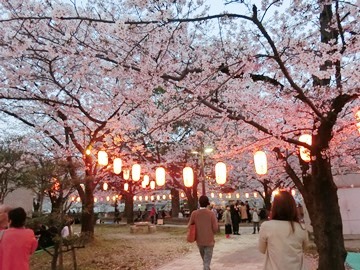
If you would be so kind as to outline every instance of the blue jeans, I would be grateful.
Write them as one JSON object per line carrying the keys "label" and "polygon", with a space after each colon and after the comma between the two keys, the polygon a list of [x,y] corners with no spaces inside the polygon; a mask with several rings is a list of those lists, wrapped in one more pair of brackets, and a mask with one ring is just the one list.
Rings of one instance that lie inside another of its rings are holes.
{"label": "blue jeans", "polygon": [[203,269],[206,270],[210,270],[210,265],[212,257],[213,251],[214,246],[198,246],[201,257],[203,261]]}

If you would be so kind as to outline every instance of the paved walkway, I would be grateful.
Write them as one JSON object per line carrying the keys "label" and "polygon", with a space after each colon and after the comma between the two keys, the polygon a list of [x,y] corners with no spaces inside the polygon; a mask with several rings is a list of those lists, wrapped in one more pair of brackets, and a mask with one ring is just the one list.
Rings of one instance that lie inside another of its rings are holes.
{"label": "paved walkway", "polygon": [[[228,239],[222,239],[217,241],[215,245],[213,256],[211,264],[211,269],[216,270],[238,269],[247,270],[258,270],[262,269],[264,257],[257,249],[258,234],[252,235],[252,228],[247,227],[243,227],[239,230],[242,235],[233,235]],[[181,270],[185,269],[198,270],[203,270],[202,261],[198,250],[196,244],[194,244],[193,249],[189,253],[182,257],[176,259],[158,269],[159,270]]]}
{"label": "paved walkway", "polygon": [[[259,252],[257,247],[258,241],[258,234],[252,234],[252,228],[248,227],[241,227],[240,230],[241,235],[232,235],[230,239],[224,238],[217,241],[215,245],[211,266],[211,270],[228,270],[232,269],[251,270],[259,270],[263,269],[264,255]],[[180,257],[162,266],[157,270],[181,270],[185,269],[198,270],[203,270],[202,261],[196,245],[194,243],[191,251],[182,257]],[[314,263],[307,260],[307,263],[310,269],[316,269],[311,265]]]}

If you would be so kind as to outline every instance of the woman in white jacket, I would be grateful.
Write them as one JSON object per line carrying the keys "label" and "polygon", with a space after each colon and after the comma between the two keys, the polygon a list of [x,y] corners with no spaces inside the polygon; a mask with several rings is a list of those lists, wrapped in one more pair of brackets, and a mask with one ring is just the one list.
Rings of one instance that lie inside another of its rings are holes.
{"label": "woman in white jacket", "polygon": [[271,220],[263,223],[261,227],[259,239],[259,250],[266,255],[264,270],[282,270],[286,269],[299,270],[305,270],[306,268],[304,261],[304,250],[308,241],[307,231],[301,225],[298,218],[296,204],[294,199],[290,193],[286,191],[282,191],[277,195],[276,195],[273,202],[270,216]]}

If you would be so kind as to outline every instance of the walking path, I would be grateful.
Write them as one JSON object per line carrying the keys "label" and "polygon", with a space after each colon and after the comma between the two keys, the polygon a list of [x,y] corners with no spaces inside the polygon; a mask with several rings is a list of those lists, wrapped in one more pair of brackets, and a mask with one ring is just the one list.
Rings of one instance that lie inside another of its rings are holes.
{"label": "walking path", "polygon": [[[257,247],[258,239],[258,234],[252,234],[252,227],[241,227],[240,230],[241,235],[232,235],[230,239],[225,238],[218,240],[215,244],[211,266],[211,270],[228,270],[232,269],[251,270],[259,270],[263,269],[264,255],[259,252]],[[188,253],[182,257],[180,257],[162,266],[157,270],[181,270],[185,269],[198,270],[203,270],[202,261],[195,243],[194,248]],[[314,262],[307,258],[306,262],[309,266],[309,269],[316,269]]]}

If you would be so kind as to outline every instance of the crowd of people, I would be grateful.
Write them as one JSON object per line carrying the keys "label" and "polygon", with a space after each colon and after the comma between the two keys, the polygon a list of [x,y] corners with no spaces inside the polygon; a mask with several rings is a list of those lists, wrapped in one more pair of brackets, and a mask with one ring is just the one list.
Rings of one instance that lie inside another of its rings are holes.
{"label": "crowd of people", "polygon": [[[268,217],[269,221],[262,222],[260,228],[261,210],[255,207],[250,207],[248,202],[237,202],[226,206],[224,210],[210,205],[208,196],[199,197],[199,209],[192,212],[189,221],[188,225],[196,224],[196,241],[203,263],[204,270],[210,269],[211,260],[215,243],[214,234],[219,231],[218,221],[224,222],[226,239],[232,235],[240,235],[239,228],[240,223],[253,223],[253,234],[259,233],[259,251],[266,255],[264,269],[287,269],[290,264],[292,269],[305,270],[303,253],[308,241],[307,234],[302,222],[303,214],[302,207],[297,206],[294,199],[288,191],[281,191],[274,199],[270,213]],[[38,247],[43,248],[53,245],[53,238],[60,232],[56,227],[40,225],[36,231],[25,228],[26,214],[25,210],[20,207],[12,209],[5,205],[0,205],[0,270],[6,270],[21,269],[25,270],[29,269],[29,259]],[[61,230],[61,236],[65,239],[72,235],[72,226],[74,219],[69,218]],[[149,215],[151,222],[155,224],[159,214],[153,206]],[[12,259],[16,256],[16,260]]]}
{"label": "crowd of people", "polygon": [[210,270],[210,266],[215,242],[214,236],[218,229],[218,221],[223,221],[225,225],[225,234],[228,239],[231,234],[240,235],[239,230],[239,222],[253,223],[253,234],[259,232],[258,245],[259,252],[266,254],[264,265],[264,270],[290,269],[305,270],[304,257],[304,251],[308,242],[308,235],[302,222],[301,213],[302,208],[296,205],[294,198],[288,191],[281,191],[275,196],[270,213],[268,217],[269,221],[263,221],[260,228],[261,213],[260,209],[253,207],[251,208],[248,203],[238,202],[226,206],[225,211],[221,212],[221,217],[214,206],[210,206],[209,200],[207,196],[201,196],[199,200],[199,209],[192,212],[188,225],[189,231],[192,224],[195,224],[196,241],[203,263],[203,270]]}

